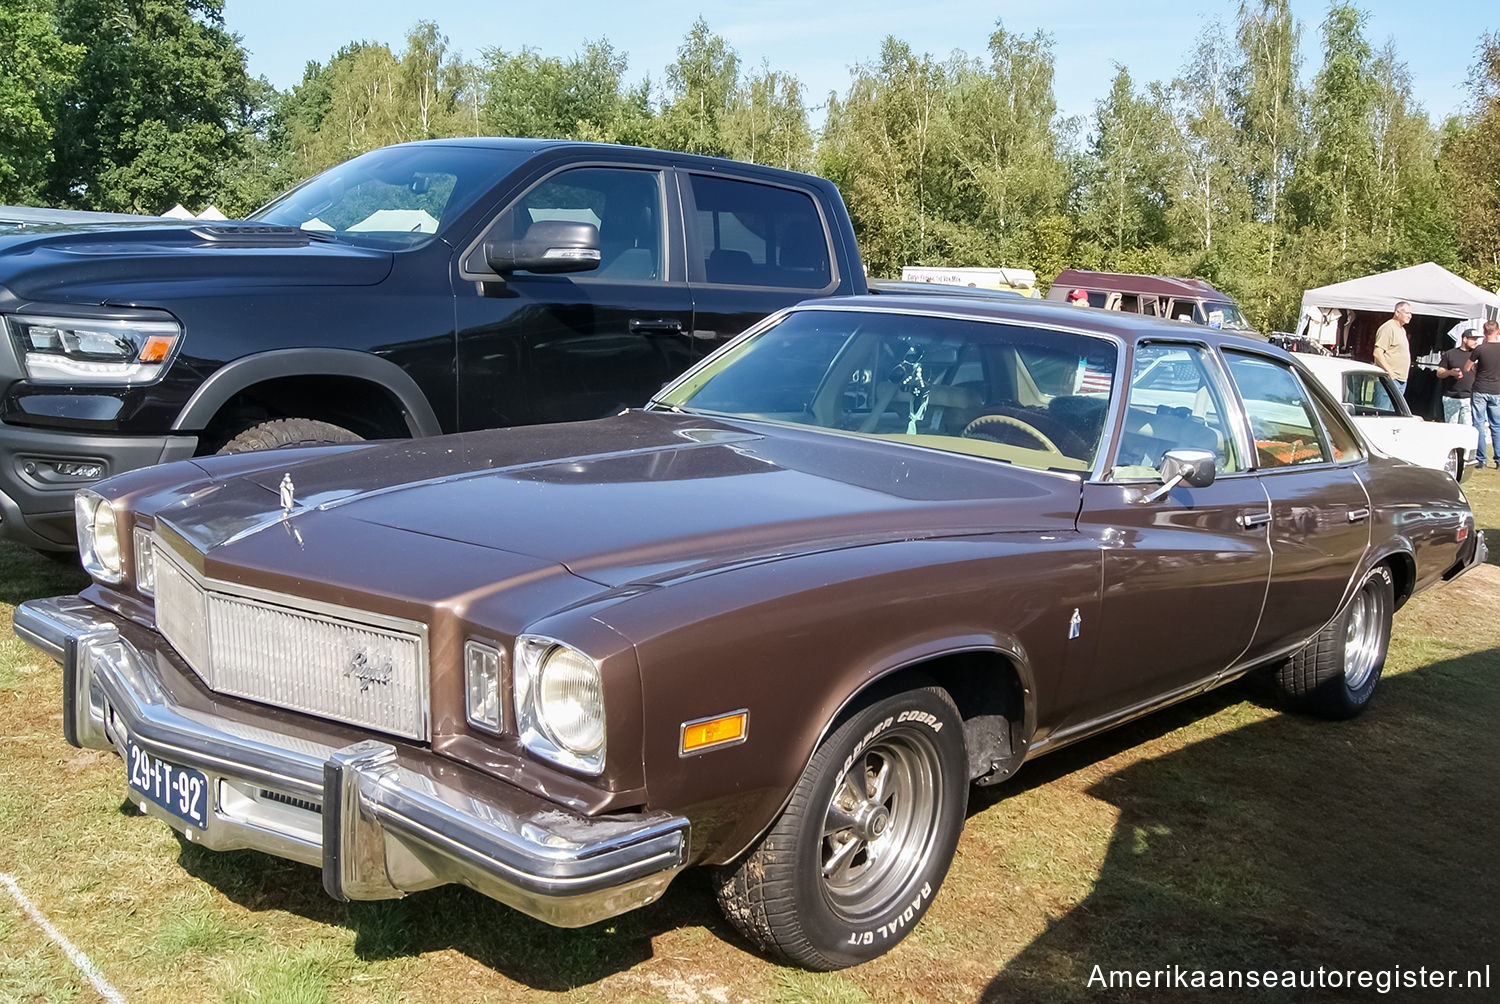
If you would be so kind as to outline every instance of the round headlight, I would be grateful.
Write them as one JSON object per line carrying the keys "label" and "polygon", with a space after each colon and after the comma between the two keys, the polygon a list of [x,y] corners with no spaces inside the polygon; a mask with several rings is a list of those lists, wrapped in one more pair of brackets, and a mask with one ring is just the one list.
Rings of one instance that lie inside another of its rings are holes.
{"label": "round headlight", "polygon": [[546,654],[539,668],[537,687],[537,710],[541,725],[558,746],[584,758],[600,749],[605,737],[602,685],[598,667],[583,654],[558,645]]}
{"label": "round headlight", "polygon": [[111,575],[119,575],[123,569],[117,517],[113,508],[107,501],[101,499],[93,511],[94,554],[100,565]]}

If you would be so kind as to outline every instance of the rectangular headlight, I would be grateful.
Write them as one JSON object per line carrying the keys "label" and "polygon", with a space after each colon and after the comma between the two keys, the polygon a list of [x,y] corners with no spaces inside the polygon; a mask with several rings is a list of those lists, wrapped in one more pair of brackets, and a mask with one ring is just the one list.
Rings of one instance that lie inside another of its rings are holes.
{"label": "rectangular headlight", "polygon": [[470,725],[498,734],[502,730],[500,695],[502,653],[496,649],[473,640],[465,643],[466,714]]}
{"label": "rectangular headlight", "polygon": [[31,382],[51,384],[83,384],[140,385],[157,380],[181,338],[181,327],[175,320],[91,318],[35,315],[10,315],[5,319],[13,342]]}

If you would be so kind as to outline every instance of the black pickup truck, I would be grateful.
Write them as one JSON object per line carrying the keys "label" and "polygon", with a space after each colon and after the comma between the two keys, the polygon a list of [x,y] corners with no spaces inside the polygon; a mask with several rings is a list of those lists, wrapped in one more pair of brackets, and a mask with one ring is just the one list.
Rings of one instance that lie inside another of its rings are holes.
{"label": "black pickup truck", "polygon": [[375,150],[314,177],[243,221],[211,222],[22,212],[0,217],[0,536],[48,551],[74,548],[73,491],[119,471],[201,454],[367,438],[388,438],[597,417],[645,402],[666,380],[762,316],[807,297],[868,291],[849,218],[835,186],[820,178],[725,160],[619,146],[558,141],[480,138],[407,144]]}

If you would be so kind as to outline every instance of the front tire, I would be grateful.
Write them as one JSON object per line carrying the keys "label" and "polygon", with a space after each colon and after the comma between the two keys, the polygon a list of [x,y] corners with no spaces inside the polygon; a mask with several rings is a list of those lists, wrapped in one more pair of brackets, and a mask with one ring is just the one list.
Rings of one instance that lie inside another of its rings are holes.
{"label": "front tire", "polygon": [[235,454],[263,450],[360,442],[363,438],[342,427],[325,422],[309,419],[292,418],[267,421],[246,429],[235,436],[216,452],[220,455]]}
{"label": "front tire", "polygon": [[1276,686],[1286,703],[1297,709],[1331,719],[1349,719],[1362,712],[1373,695],[1381,675],[1389,644],[1395,589],[1390,569],[1383,564],[1371,570],[1345,609],[1334,620],[1277,669]]}
{"label": "front tire", "polygon": [[761,951],[809,969],[832,970],[864,962],[887,952],[906,936],[926,912],[949,867],[964,820],[968,790],[967,761],[961,717],[945,690],[924,686],[871,703],[839,725],[814,754],[783,812],[760,842],[741,862],[721,874],[717,897],[728,919]]}

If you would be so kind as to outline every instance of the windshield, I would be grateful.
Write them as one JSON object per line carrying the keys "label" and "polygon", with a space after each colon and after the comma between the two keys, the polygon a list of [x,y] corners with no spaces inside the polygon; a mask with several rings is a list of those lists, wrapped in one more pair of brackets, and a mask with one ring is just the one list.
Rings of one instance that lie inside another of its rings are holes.
{"label": "windshield", "polygon": [[1208,301],[1199,305],[1196,312],[1195,322],[1214,328],[1249,330],[1250,326],[1234,303]]}
{"label": "windshield", "polygon": [[1093,470],[1116,369],[1117,349],[1112,342],[1079,334],[993,322],[900,312],[809,309],[790,313],[774,326],[740,342],[661,397],[656,404],[695,413],[787,422],[997,459],[1032,468],[1080,473]]}
{"label": "windshield", "polygon": [[353,243],[393,249],[415,247],[427,242],[489,190],[518,163],[522,155],[513,151],[440,145],[436,146],[397,146],[376,150],[334,167],[296,187],[248,217],[253,221],[291,226],[323,233]]}

